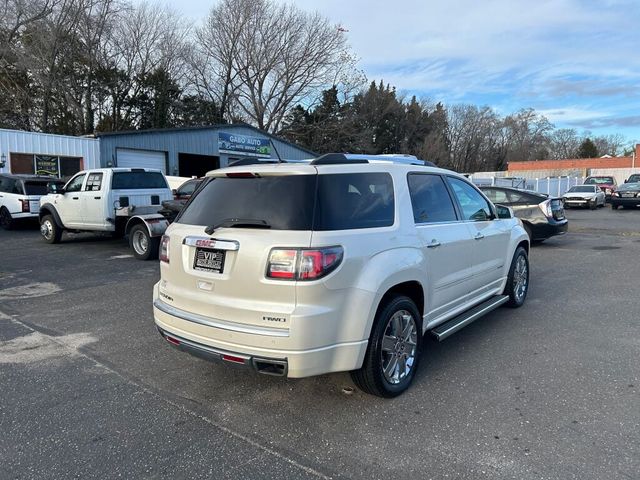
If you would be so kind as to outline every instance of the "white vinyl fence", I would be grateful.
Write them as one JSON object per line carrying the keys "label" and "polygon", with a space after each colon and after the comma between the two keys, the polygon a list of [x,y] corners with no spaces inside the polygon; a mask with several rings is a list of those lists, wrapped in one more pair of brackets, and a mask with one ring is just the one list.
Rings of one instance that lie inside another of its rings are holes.
{"label": "white vinyl fence", "polygon": [[479,186],[494,186],[509,187],[541,193],[554,197],[562,196],[568,190],[573,186],[583,184],[585,177],[569,176],[538,178],[531,179],[512,177],[477,177],[472,174],[471,179],[473,183]]}

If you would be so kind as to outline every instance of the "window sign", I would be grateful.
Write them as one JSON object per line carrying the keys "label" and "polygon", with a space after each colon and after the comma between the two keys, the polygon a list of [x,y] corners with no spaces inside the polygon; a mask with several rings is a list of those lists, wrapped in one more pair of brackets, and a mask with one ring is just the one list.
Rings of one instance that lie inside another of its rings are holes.
{"label": "window sign", "polygon": [[271,147],[269,139],[264,138],[233,134],[222,132],[218,132],[219,153],[238,154],[245,154],[263,158],[271,158]]}
{"label": "window sign", "polygon": [[57,156],[35,155],[35,173],[38,175],[48,175],[58,177],[60,176],[58,157]]}

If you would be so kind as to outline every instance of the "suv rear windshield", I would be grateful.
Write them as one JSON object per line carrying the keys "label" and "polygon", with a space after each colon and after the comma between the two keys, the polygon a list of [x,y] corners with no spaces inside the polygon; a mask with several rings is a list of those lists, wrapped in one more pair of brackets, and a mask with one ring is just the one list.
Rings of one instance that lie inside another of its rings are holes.
{"label": "suv rear windshield", "polygon": [[162,173],[158,172],[114,172],[112,180],[112,189],[115,190],[138,189],[162,189],[169,188]]}
{"label": "suv rear windshield", "polygon": [[47,195],[47,182],[33,181],[24,181],[25,193],[27,195]]}
{"label": "suv rear windshield", "polygon": [[218,225],[230,219],[265,221],[273,230],[334,230],[381,227],[393,225],[394,219],[393,183],[390,175],[385,173],[359,173],[354,174],[298,175],[269,176],[242,178],[214,177],[196,194],[177,220],[178,223],[197,225]]}

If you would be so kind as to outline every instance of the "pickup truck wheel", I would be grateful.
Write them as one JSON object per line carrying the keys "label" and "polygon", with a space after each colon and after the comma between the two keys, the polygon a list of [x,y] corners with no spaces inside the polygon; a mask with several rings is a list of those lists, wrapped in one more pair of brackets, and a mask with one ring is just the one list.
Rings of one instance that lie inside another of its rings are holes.
{"label": "pickup truck wheel", "polygon": [[388,300],[377,313],[372,330],[363,364],[361,369],[351,372],[352,378],[358,387],[365,392],[375,395],[388,398],[398,396],[410,386],[418,367],[422,341],[422,318],[414,302],[406,296],[395,296]]}
{"label": "pickup truck wheel", "polygon": [[51,244],[55,244],[60,242],[62,236],[63,230],[56,222],[52,215],[45,215],[42,219],[40,225],[40,232],[42,236],[46,242]]}
{"label": "pickup truck wheel", "polygon": [[0,209],[0,227],[1,227],[6,230],[11,230],[13,226],[13,219],[10,213],[5,206]]}
{"label": "pickup truck wheel", "polygon": [[513,308],[517,308],[523,305],[528,292],[529,282],[529,264],[527,252],[523,247],[518,247],[514,255],[510,269],[504,294],[510,296],[507,305]]}
{"label": "pickup truck wheel", "polygon": [[135,257],[136,258],[142,260],[150,260],[158,258],[158,254],[160,239],[159,237],[151,237],[145,225],[140,224],[134,226],[129,233],[129,243]]}

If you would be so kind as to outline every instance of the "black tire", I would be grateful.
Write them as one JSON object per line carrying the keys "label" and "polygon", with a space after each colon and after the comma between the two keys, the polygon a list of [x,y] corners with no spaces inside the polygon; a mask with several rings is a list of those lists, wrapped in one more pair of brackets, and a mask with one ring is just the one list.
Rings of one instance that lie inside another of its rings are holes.
{"label": "black tire", "polygon": [[[510,296],[507,305],[513,308],[517,308],[523,305],[526,299],[529,287],[529,264],[527,250],[521,246],[517,248],[512,261],[509,272],[506,285],[503,294]],[[522,274],[515,271],[522,266],[521,259],[524,258],[524,266],[526,267],[524,270],[524,291],[521,290],[520,280],[522,280]]]}
{"label": "black tire", "polygon": [[588,205],[591,210],[596,210],[597,206],[597,201],[593,200],[595,201],[589,202],[589,205]]}
{"label": "black tire", "polygon": [[134,257],[140,260],[152,260],[158,258],[160,239],[159,237],[151,237],[146,226],[142,224],[138,224],[133,227],[129,233],[129,245],[133,253]]}
{"label": "black tire", "polygon": [[1,209],[0,207],[0,227],[6,230],[12,230],[14,223],[14,221],[10,213],[6,207],[2,207]]}
{"label": "black tire", "polygon": [[617,210],[619,207],[619,205],[617,204],[612,204],[611,206],[612,210]]}
{"label": "black tire", "polygon": [[[422,317],[413,301],[405,296],[393,296],[380,306],[375,318],[362,367],[358,370],[352,371],[351,376],[358,388],[367,393],[386,398],[396,397],[405,391],[411,384],[418,368],[423,337],[422,332]],[[396,326],[407,330],[411,326],[411,332],[405,339],[391,334],[398,330]],[[397,382],[389,380],[384,370],[384,365],[393,366],[390,370],[395,378],[397,373]],[[404,375],[399,374],[404,363]],[[406,315],[411,316],[410,320],[405,319]],[[383,347],[385,336],[388,340]],[[389,339],[395,343],[390,346]],[[407,360],[411,361],[409,366]]]}
{"label": "black tire", "polygon": [[58,225],[55,219],[52,215],[46,215],[41,219],[40,226],[40,232],[43,238],[47,243],[51,244],[55,244],[60,242],[63,232],[63,228]]}

